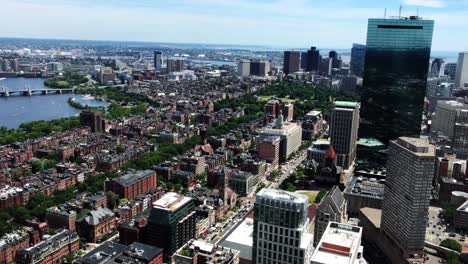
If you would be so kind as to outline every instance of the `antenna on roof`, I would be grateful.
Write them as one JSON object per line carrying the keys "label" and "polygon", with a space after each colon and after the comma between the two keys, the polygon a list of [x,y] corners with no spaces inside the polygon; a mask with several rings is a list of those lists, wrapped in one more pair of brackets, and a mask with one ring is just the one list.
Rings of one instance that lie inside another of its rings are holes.
{"label": "antenna on roof", "polygon": [[402,5],[400,5],[399,10],[399,18],[401,18],[402,10]]}
{"label": "antenna on roof", "polygon": [[384,18],[388,17],[387,16],[387,8],[385,8],[384,13]]}

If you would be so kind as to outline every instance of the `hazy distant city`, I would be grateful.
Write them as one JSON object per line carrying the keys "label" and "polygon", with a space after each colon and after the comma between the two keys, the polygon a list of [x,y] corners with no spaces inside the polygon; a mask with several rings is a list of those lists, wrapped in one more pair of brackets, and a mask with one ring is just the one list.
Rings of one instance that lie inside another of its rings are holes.
{"label": "hazy distant city", "polygon": [[[59,11],[61,7],[74,8],[80,15],[87,4],[101,11],[108,3],[63,2],[45,1],[43,7],[33,1],[0,1],[6,16],[22,7],[50,8],[50,16],[57,17],[56,38],[48,39],[29,33],[20,38],[8,27],[0,41],[0,264],[70,263],[87,264],[121,263],[138,264],[377,264],[468,263],[468,101],[468,52],[453,50],[459,43],[440,44],[441,38],[456,27],[431,9],[464,8],[458,3],[435,0],[427,1],[405,0],[406,5],[424,7],[427,17],[400,10],[385,10],[374,18],[362,17],[356,23],[355,7],[350,7],[350,34],[343,32],[343,40],[335,48],[325,39],[323,26],[317,28],[317,39],[305,37],[310,45],[298,46],[303,40],[292,40],[293,33],[284,32],[284,42],[259,45],[184,43],[169,39],[163,42],[87,40],[66,40],[60,22],[71,25]],[[273,14],[283,10],[289,22],[314,10],[301,1],[247,2],[237,0],[230,3],[200,2],[196,8],[189,3],[166,3],[168,11],[192,10],[208,5],[218,11],[240,5],[246,9],[237,19],[252,15],[248,7],[264,8]],[[146,25],[144,14],[161,3],[135,2],[133,7],[123,0],[116,9],[102,14],[105,23],[118,10],[140,10],[141,20],[134,16],[136,33]],[[173,18],[166,27],[147,29],[163,36],[178,29],[188,18],[172,12]],[[102,29],[103,39],[121,25],[121,20],[112,28],[93,23],[95,12],[90,9],[89,24]],[[253,26],[237,43],[260,43],[258,39],[245,41],[263,22],[250,20]],[[217,22],[227,28],[219,35],[220,43],[225,43],[231,26],[221,19]],[[367,33],[364,41],[348,42],[354,31]],[[200,38],[190,30],[195,25],[185,24],[187,40]],[[199,34],[208,36],[206,43],[214,43],[210,29],[201,28]],[[200,11],[200,26],[215,15]],[[49,17],[32,26],[41,33]],[[122,39],[129,39],[127,30],[122,26]],[[94,28],[82,33],[85,37],[94,33]],[[452,9],[455,21],[461,12]]]}

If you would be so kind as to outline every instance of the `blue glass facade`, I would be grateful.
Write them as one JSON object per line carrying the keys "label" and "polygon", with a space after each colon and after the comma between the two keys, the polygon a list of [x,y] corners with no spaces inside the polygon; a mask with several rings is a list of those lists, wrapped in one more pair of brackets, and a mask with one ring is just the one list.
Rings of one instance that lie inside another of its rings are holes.
{"label": "blue glass facade", "polygon": [[375,137],[386,143],[401,136],[419,136],[421,129],[421,123],[432,40],[434,21],[415,18],[408,19],[402,18],[400,19],[369,19],[367,39],[363,86],[361,94],[361,116],[360,137]]}

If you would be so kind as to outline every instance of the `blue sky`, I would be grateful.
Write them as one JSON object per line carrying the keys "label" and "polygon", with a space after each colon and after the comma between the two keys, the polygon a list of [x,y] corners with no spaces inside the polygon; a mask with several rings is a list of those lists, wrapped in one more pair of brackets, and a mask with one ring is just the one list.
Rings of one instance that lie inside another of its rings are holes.
{"label": "blue sky", "polygon": [[0,37],[7,37],[109,40],[203,43],[232,44],[248,44],[295,48],[307,47],[312,45],[324,48],[350,48],[352,43],[365,43],[368,17],[383,17],[385,7],[389,16],[398,14],[399,5],[403,4],[403,15],[413,15],[417,13],[426,18],[435,20],[435,28],[433,42],[433,50],[442,51],[453,51],[468,50],[468,0],[0,0],[0,29]]}

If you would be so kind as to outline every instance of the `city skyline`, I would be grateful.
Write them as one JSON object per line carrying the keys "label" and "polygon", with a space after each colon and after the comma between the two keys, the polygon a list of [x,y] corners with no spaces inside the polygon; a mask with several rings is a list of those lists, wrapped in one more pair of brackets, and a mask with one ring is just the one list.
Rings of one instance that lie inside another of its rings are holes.
{"label": "city skyline", "polygon": [[[468,1],[442,0],[423,1],[419,0],[388,1],[376,3],[369,1],[335,1],[331,4],[324,1],[288,0],[263,0],[249,1],[239,0],[227,2],[208,0],[191,1],[185,0],[155,3],[151,1],[136,1],[120,0],[103,3],[94,3],[88,0],[78,1],[64,1],[48,0],[39,2],[34,0],[12,1],[0,0],[4,13],[0,21],[10,26],[4,29],[1,37],[71,39],[189,43],[251,45],[263,45],[294,48],[307,47],[312,43],[318,47],[341,48],[349,48],[353,42],[365,43],[367,18],[382,18],[387,7],[387,17],[398,15],[398,5],[403,4],[402,16],[409,16],[418,14],[425,18],[435,20],[436,24],[434,34],[433,51],[460,51],[468,48],[464,36],[454,33],[466,31],[467,27],[462,21],[467,15]],[[10,23],[16,20],[23,23]],[[241,29],[248,27],[248,31]]]}

